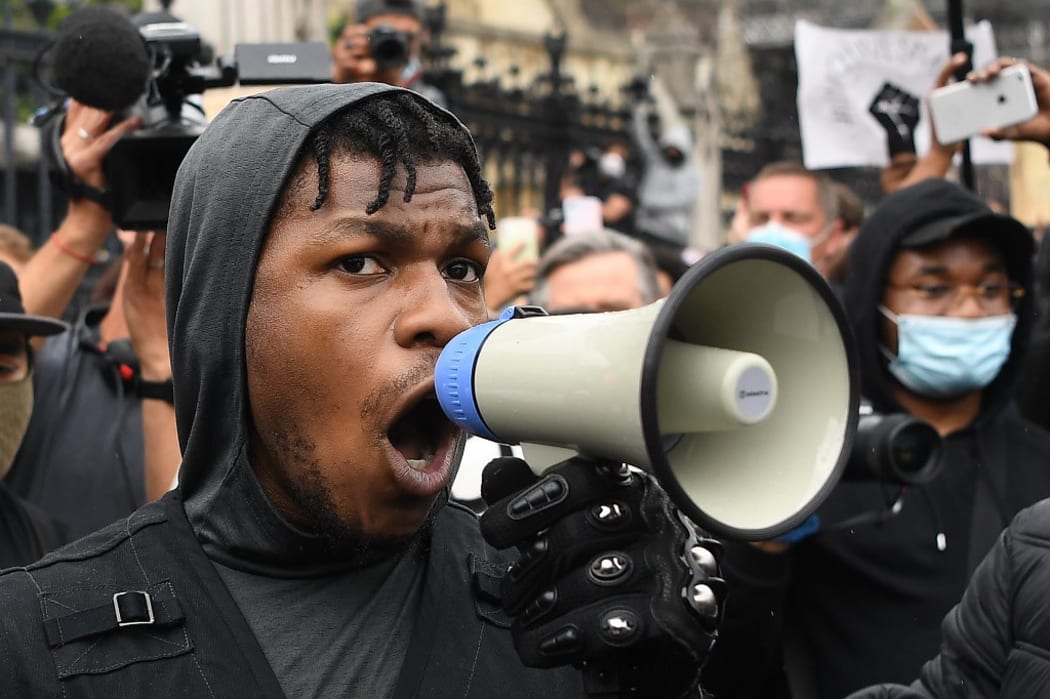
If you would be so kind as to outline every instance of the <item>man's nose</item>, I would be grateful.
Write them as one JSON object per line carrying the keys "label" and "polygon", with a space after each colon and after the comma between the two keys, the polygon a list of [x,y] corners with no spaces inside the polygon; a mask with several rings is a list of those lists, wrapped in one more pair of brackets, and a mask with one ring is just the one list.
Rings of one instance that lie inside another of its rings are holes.
{"label": "man's nose", "polygon": [[968,285],[960,285],[956,289],[953,297],[948,315],[956,317],[971,318],[977,318],[982,317],[988,314],[983,305],[980,296],[981,291],[980,287]]}
{"label": "man's nose", "polygon": [[412,280],[405,285],[404,305],[395,324],[395,338],[399,345],[406,347],[421,345],[442,347],[458,334],[484,319],[484,303],[479,289],[475,298],[467,291],[454,288],[435,266],[432,271],[420,271],[412,274]]}

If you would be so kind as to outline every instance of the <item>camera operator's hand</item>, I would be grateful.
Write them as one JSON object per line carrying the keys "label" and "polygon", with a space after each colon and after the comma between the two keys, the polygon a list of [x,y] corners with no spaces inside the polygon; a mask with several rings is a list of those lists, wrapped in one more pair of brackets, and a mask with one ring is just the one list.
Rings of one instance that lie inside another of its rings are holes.
{"label": "camera operator's hand", "polygon": [[105,189],[106,185],[101,164],[111,148],[122,136],[135,130],[141,125],[141,117],[131,116],[111,126],[113,113],[86,106],[70,98],[69,108],[65,117],[61,142],[62,153],[73,176],[85,183],[98,189]]}
{"label": "camera operator's hand", "polygon": [[504,610],[515,618],[511,628],[516,648],[527,667],[551,667],[571,664],[594,668],[615,677],[621,691],[632,696],[678,697],[697,691],[700,670],[716,638],[726,588],[719,576],[720,544],[701,535],[690,521],[679,513],[653,478],[621,466],[577,457],[561,463],[538,479],[524,462],[510,457],[489,463],[483,474],[482,494],[489,507],[481,518],[482,533],[497,548],[517,547],[522,554],[507,572],[502,589]]}
{"label": "camera operator's hand", "polygon": [[[113,222],[108,209],[86,197],[71,199],[65,217],[47,245],[43,246],[26,265],[20,280],[26,310],[30,313],[54,317],[61,317],[88,268],[96,263],[96,255],[113,229]],[[60,138],[62,154],[71,177],[96,190],[104,190],[106,186],[102,166],[103,160],[115,143],[124,135],[138,128],[141,123],[140,117],[131,117],[111,126],[113,113],[92,108],[70,99]],[[39,347],[44,338],[33,338],[34,346]]]}
{"label": "camera operator's hand", "polygon": [[[114,113],[92,108],[71,99],[65,116],[61,138],[61,150],[71,177],[97,190],[104,191],[107,185],[103,171],[103,161],[113,146],[123,136],[141,126],[141,118],[135,115],[110,126]],[[60,233],[62,240],[73,250],[89,257],[95,254],[113,228],[113,222],[109,212],[99,203],[84,197],[71,199],[67,216],[68,221],[63,223]]]}
{"label": "camera operator's hand", "polygon": [[1025,140],[1040,143],[1050,149],[1050,73],[1030,63],[1010,57],[1001,57],[981,70],[970,73],[966,78],[972,82],[983,82],[995,79],[1004,68],[1020,63],[1027,67],[1031,77],[1037,103],[1038,113],[1031,119],[1015,126],[999,129],[984,130],[983,135],[996,139]]}
{"label": "camera operator's hand", "polygon": [[363,24],[347,25],[333,49],[333,81],[339,83],[372,81],[397,86],[401,85],[401,67],[381,69],[372,55],[368,28]]}
{"label": "camera operator's hand", "polygon": [[[122,281],[123,308],[132,347],[139,362],[139,380],[153,385],[164,384],[172,379],[167,338],[164,286],[165,233],[161,232],[143,233],[120,232],[122,239],[132,236],[130,243],[126,246]],[[143,390],[142,423],[145,463],[145,481],[147,500],[156,499],[172,487],[181,459],[173,403],[154,395],[150,398]]]}
{"label": "camera operator's hand", "polygon": [[121,236],[134,236],[125,251],[126,274],[123,291],[124,312],[133,349],[139,361],[142,379],[149,381],[164,381],[171,378],[171,373],[166,321],[164,287],[164,252],[166,235],[162,232],[140,233],[121,232]]}

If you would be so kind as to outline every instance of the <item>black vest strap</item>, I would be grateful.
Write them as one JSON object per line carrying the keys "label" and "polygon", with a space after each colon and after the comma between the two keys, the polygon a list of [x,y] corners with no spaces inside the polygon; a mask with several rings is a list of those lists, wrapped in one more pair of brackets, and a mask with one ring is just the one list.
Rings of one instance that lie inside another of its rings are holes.
{"label": "black vest strap", "polygon": [[181,607],[167,585],[152,593],[139,590],[116,592],[108,603],[46,620],[44,625],[48,644],[52,649],[73,641],[96,635],[119,630],[126,627],[157,626],[167,627],[181,624],[184,620],[184,615]]}

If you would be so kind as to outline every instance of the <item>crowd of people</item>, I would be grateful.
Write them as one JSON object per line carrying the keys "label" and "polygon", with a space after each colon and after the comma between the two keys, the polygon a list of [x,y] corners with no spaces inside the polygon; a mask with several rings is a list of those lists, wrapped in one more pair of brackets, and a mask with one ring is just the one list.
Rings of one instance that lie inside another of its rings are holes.
{"label": "crowd of people", "polygon": [[[118,231],[122,255],[105,258],[115,225],[102,197],[73,196],[59,228],[35,251],[17,229],[0,225],[0,643],[0,685],[5,696],[596,696],[820,698],[1043,696],[1050,692],[1050,403],[1050,254],[1046,240],[951,179],[953,143],[917,155],[913,135],[888,128],[884,196],[869,212],[851,189],[795,162],[768,162],[743,191],[725,245],[774,245],[808,261],[842,304],[858,358],[859,392],[877,414],[908,414],[929,424],[942,438],[941,473],[927,484],[906,487],[876,480],[838,483],[806,527],[769,541],[714,541],[679,511],[654,476],[577,456],[536,477],[518,447],[468,437],[443,417],[434,394],[434,362],[453,337],[520,304],[563,315],[634,310],[662,299],[702,253],[692,248],[699,178],[691,134],[665,85],[653,78],[623,139],[570,152],[561,192],[566,217],[554,226],[529,212],[499,212],[471,135],[422,72],[423,10],[419,0],[360,0],[333,42],[333,83],[279,89],[235,100],[213,119],[178,171],[166,231]],[[60,146],[72,192],[106,192],[105,159],[113,144],[141,124],[71,100],[62,118]],[[965,78],[984,83],[1018,62],[1028,67],[1039,103],[1036,117],[987,136],[1050,145],[1050,72],[1004,57]],[[90,303],[71,310],[74,294],[94,269]],[[945,85],[966,59],[953,55],[937,81]]]}

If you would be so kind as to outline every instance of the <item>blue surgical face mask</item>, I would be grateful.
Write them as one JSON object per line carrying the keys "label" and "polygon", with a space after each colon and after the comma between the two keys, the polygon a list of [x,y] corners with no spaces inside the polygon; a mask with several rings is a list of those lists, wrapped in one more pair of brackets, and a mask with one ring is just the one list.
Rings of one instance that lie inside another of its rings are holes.
{"label": "blue surgical face mask", "polygon": [[809,237],[776,221],[770,221],[765,224],[754,228],[747,235],[746,242],[767,244],[784,249],[807,261],[812,263],[812,243]]}
{"label": "blue surgical face mask", "polygon": [[996,378],[1010,354],[1012,334],[1017,322],[1016,314],[1009,314],[977,318],[967,318],[902,314],[897,315],[880,305],[879,311],[898,326],[898,351],[895,357],[884,347],[882,351],[890,360],[888,369],[900,383],[918,395],[940,398],[957,396],[986,387]]}

